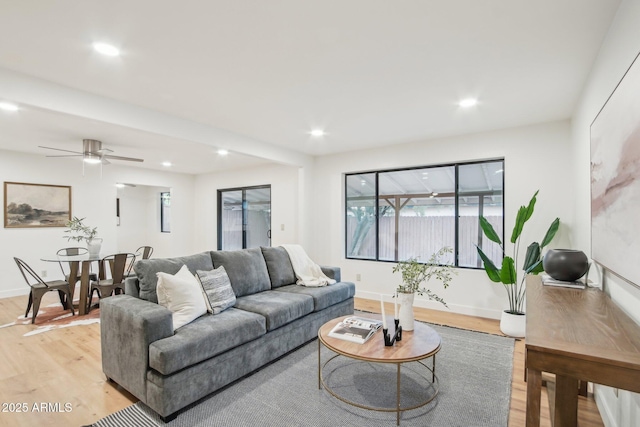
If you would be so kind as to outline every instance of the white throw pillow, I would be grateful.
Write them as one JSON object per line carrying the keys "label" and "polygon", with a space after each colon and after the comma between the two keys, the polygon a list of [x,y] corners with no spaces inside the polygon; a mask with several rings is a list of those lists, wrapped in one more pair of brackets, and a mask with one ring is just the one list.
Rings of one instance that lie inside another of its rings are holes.
{"label": "white throw pillow", "polygon": [[189,323],[207,312],[205,301],[202,293],[202,289],[196,278],[191,274],[186,265],[185,265],[174,275],[162,272],[157,273],[158,281],[156,290],[159,304],[169,309],[173,314],[173,325],[174,331],[179,328]]}

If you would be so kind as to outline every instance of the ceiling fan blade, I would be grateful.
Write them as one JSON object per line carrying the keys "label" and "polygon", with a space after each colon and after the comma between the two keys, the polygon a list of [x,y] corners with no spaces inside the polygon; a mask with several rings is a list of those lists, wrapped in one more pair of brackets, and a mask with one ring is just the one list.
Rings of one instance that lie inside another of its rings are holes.
{"label": "ceiling fan blade", "polygon": [[113,150],[105,148],[101,148],[101,149],[95,151],[96,154],[104,155],[108,153],[113,152]]}
{"label": "ceiling fan blade", "polygon": [[109,155],[104,155],[101,157],[108,159],[119,160],[130,161],[139,162],[143,162],[144,160],[142,159],[126,157]]}
{"label": "ceiling fan blade", "polygon": [[72,153],[79,154],[81,155],[83,153],[74,151],[61,149],[50,147],[42,146],[38,146],[39,148],[43,148],[48,149],[60,151]]}
{"label": "ceiling fan blade", "polygon": [[75,154],[71,155],[50,155],[44,156],[49,158],[56,157],[81,157],[84,155],[80,154]]}
{"label": "ceiling fan blade", "polygon": [[102,157],[101,158],[102,165],[108,165],[112,162],[109,162],[104,156]]}

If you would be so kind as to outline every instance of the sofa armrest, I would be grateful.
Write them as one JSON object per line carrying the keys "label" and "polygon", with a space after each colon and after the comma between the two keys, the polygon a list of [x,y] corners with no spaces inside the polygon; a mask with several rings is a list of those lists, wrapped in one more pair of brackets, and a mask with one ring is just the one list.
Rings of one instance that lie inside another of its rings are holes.
{"label": "sofa armrest", "polygon": [[341,272],[340,267],[326,266],[320,266],[322,271],[326,276],[339,282],[341,281]]}
{"label": "sofa armrest", "polygon": [[173,335],[172,313],[166,308],[157,304],[126,295],[118,295],[100,300],[101,342],[102,366],[106,376],[119,384],[141,400],[146,401],[146,377],[149,366],[149,345],[153,342]]}
{"label": "sofa armrest", "polygon": [[125,293],[126,295],[130,295],[134,297],[139,298],[139,282],[137,278],[138,277],[131,276],[133,277],[127,277],[125,280]]}

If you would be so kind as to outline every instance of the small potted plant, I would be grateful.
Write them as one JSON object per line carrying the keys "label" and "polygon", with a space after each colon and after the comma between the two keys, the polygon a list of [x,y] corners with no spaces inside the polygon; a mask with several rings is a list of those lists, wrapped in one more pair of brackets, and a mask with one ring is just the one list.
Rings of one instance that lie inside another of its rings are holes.
{"label": "small potted plant", "polygon": [[447,307],[445,301],[439,296],[429,289],[421,285],[432,279],[440,281],[445,289],[449,286],[453,275],[457,273],[451,265],[443,264],[442,258],[454,251],[449,247],[443,247],[431,256],[429,260],[425,263],[419,262],[417,258],[413,257],[398,263],[393,269],[393,273],[400,272],[402,277],[402,283],[397,288],[397,296],[400,303],[399,315],[400,323],[403,330],[409,331],[414,329],[413,301],[414,303],[415,294],[422,296],[426,295],[430,300],[434,300],[442,304]]}
{"label": "small potted plant", "polygon": [[99,255],[102,242],[102,238],[97,238],[97,227],[91,227],[84,224],[83,222],[85,218],[72,217],[74,218],[67,222],[65,231],[68,235],[64,236],[69,241],[78,241],[76,242],[86,241],[87,247],[91,256],[97,256]]}
{"label": "small potted plant", "polygon": [[501,331],[506,335],[514,337],[525,337],[525,314],[523,306],[526,286],[525,279],[528,274],[537,274],[543,271],[541,253],[542,249],[552,241],[559,227],[560,221],[558,217],[552,222],[541,243],[533,242],[527,248],[522,268],[524,272],[523,276],[519,280],[517,268],[521,234],[525,224],[531,217],[534,211],[538,191],[536,191],[527,206],[521,206],[517,214],[510,241],[513,245],[513,256],[507,256],[506,250],[503,243],[491,224],[484,217],[480,217],[480,225],[485,236],[491,241],[499,244],[503,254],[501,268],[498,268],[484,252],[481,248],[477,246],[477,251],[484,264],[484,268],[490,280],[497,283],[501,283],[506,289],[510,309],[503,311],[500,324]]}

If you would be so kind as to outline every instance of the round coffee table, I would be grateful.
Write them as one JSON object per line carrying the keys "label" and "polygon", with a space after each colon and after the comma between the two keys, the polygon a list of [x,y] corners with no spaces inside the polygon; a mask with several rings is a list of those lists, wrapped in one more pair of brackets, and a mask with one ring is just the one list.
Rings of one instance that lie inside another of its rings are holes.
{"label": "round coffee table", "polygon": [[[401,412],[421,407],[432,401],[438,395],[438,379],[435,373],[435,357],[441,346],[441,337],[434,329],[420,322],[415,322],[414,331],[402,331],[402,340],[389,347],[385,346],[381,329],[377,332],[364,344],[356,343],[328,336],[334,326],[349,316],[344,316],[332,320],[322,325],[318,332],[318,384],[320,389],[324,386],[325,390],[338,399],[348,404],[364,409],[386,412],[397,412],[397,425],[399,425]],[[396,396],[396,406],[392,408],[371,407],[354,402],[339,395],[327,385],[323,376],[323,370],[327,364],[339,356],[344,356],[352,359],[377,363],[391,363],[397,365]],[[418,362],[430,372],[431,382],[435,392],[425,401],[411,407],[401,407],[400,397],[401,383],[401,364],[410,362]],[[321,360],[321,344],[336,354],[322,364]],[[432,365],[430,369],[423,360],[432,357]],[[380,320],[380,316],[367,314],[363,317]],[[387,318],[387,324],[394,325],[393,321]],[[389,330],[391,336],[394,330]]]}

